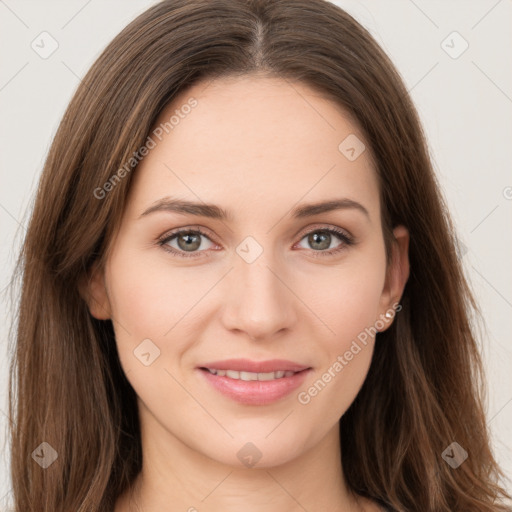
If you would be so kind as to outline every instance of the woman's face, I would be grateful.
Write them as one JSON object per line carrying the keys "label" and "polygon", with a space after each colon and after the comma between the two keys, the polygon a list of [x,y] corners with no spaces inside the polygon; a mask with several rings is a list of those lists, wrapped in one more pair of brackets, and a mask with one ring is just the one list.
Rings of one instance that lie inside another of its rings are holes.
{"label": "woman's face", "polygon": [[400,227],[394,232],[399,243],[392,263],[387,269],[381,224],[377,176],[360,132],[340,108],[305,85],[275,78],[245,77],[198,84],[181,94],[160,116],[144,159],[137,167],[124,216],[103,273],[97,271],[91,284],[91,313],[98,318],[112,318],[122,366],[138,397],[143,435],[162,451],[172,445],[227,464],[266,467],[291,461],[337,430],[337,422],[354,400],[365,379],[372,358],[375,328],[383,330],[390,325],[407,276],[407,232]]}

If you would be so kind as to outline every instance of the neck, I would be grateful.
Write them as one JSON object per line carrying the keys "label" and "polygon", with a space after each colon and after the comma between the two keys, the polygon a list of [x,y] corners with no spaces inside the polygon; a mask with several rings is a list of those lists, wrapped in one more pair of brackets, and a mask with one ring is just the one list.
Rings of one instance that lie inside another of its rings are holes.
{"label": "neck", "polygon": [[184,444],[160,425],[150,414],[141,424],[141,434],[144,458],[142,471],[128,492],[121,496],[116,504],[115,512],[172,512],[177,511],[198,512],[207,511],[232,512],[243,510],[247,512],[298,512],[324,510],[347,512],[376,511],[368,500],[356,496],[347,488],[342,471],[338,423],[311,449],[284,463],[267,467],[234,467],[212,459]]}

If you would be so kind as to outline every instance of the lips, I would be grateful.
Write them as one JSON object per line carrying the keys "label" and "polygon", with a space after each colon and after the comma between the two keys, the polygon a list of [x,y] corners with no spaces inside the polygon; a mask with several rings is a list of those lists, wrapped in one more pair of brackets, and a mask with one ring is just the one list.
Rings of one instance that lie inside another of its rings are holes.
{"label": "lips", "polygon": [[286,396],[303,383],[311,368],[301,364],[286,360],[253,361],[245,359],[230,359],[232,360],[215,361],[206,363],[197,368],[209,384],[219,392],[239,403],[247,405],[263,405],[272,403]]}

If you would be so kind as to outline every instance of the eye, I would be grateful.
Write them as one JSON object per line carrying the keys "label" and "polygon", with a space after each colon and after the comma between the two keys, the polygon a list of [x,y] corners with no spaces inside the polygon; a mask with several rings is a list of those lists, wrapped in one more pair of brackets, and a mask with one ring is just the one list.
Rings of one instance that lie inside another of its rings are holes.
{"label": "eye", "polygon": [[[199,228],[193,229],[181,229],[170,233],[166,233],[163,238],[159,239],[158,244],[163,247],[164,250],[181,257],[196,257],[201,255],[200,253],[205,251],[198,251],[199,248],[206,249],[202,244],[201,236],[205,238],[211,242],[210,238]],[[171,245],[172,242],[176,242],[177,246],[178,247]]]}
{"label": "eye", "polygon": [[[317,228],[306,233],[300,241],[304,240],[314,249],[312,254],[314,257],[323,256],[328,256],[336,254],[354,243],[353,238],[346,232],[338,228]],[[332,248],[331,244],[333,241],[333,235],[341,241],[336,247]]]}
{"label": "eye", "polygon": [[[164,250],[180,257],[199,257],[203,253],[209,254],[205,249],[212,248],[203,246],[202,238],[206,238],[211,243],[213,243],[207,234],[199,228],[180,229],[164,235],[157,242]],[[311,230],[303,235],[299,243],[306,238],[308,243],[312,248],[312,254],[314,257],[323,256],[328,256],[336,254],[354,243],[353,237],[340,228],[324,227]],[[340,242],[338,246],[331,248],[331,244],[333,240],[333,234]]]}

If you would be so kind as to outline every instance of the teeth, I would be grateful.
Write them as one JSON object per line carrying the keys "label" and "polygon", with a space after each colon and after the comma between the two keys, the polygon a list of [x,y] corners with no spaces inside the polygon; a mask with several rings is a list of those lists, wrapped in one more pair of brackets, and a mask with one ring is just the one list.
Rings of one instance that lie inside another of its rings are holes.
{"label": "teeth", "polygon": [[264,373],[247,372],[243,371],[227,370],[219,370],[207,368],[209,372],[215,375],[221,376],[225,376],[236,380],[251,381],[267,381],[281,378],[285,377],[289,377],[295,374],[297,372],[289,371],[280,371]]}
{"label": "teeth", "polygon": [[241,371],[240,374],[240,380],[247,381],[258,380],[258,374],[256,373]]}

